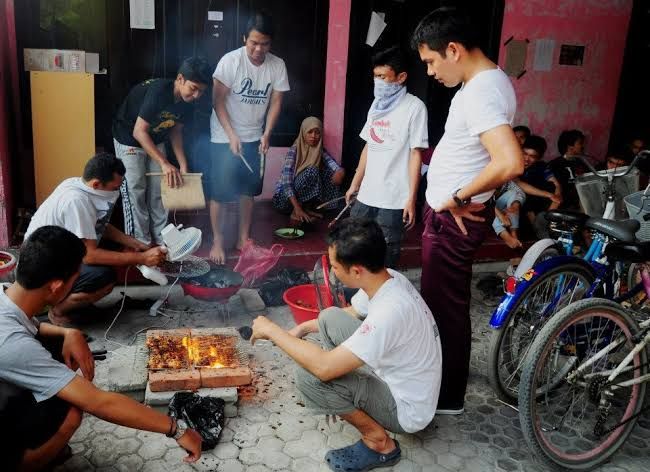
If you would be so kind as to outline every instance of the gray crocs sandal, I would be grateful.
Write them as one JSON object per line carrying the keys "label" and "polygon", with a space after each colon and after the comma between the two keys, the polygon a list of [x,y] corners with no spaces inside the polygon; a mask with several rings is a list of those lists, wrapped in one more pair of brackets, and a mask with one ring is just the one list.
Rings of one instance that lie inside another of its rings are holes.
{"label": "gray crocs sandal", "polygon": [[357,443],[340,449],[332,450],[328,451],[325,457],[326,462],[331,470],[338,472],[362,472],[381,467],[386,467],[394,465],[401,459],[401,450],[398,441],[395,441],[396,446],[394,450],[386,454],[379,453],[367,447],[361,439]]}

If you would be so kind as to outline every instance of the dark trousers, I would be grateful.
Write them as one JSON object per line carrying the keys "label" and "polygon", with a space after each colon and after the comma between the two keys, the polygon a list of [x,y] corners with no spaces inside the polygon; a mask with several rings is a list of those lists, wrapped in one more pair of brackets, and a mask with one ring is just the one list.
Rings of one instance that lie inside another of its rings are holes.
{"label": "dark trousers", "polygon": [[425,212],[425,226],[422,242],[422,261],[421,294],[432,312],[439,330],[442,350],[442,377],[440,395],[438,404],[439,408],[458,408],[463,406],[468,377],[471,347],[471,322],[469,313],[471,294],[472,265],[475,253],[491,230],[491,223],[494,218],[494,207],[489,203],[484,210],[476,214],[485,218],[484,222],[463,221],[468,232],[467,236],[463,235],[451,214],[447,211],[439,213],[434,212],[427,206]]}
{"label": "dark trousers", "polygon": [[369,206],[357,201],[352,207],[350,215],[354,217],[374,219],[381,228],[386,242],[386,247],[385,266],[391,268],[396,268],[400,258],[401,242],[404,229],[403,214],[403,209],[386,209]]}

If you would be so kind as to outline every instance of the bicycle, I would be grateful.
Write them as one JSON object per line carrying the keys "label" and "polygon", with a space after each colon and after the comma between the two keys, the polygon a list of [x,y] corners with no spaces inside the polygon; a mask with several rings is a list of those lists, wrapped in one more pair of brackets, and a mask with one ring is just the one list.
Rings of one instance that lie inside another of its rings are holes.
{"label": "bicycle", "polygon": [[[618,293],[621,279],[622,267],[610,267],[603,255],[604,248],[612,241],[633,242],[640,223],[635,219],[616,221],[603,218],[589,218],[585,215],[574,212],[552,211],[546,215],[552,230],[560,234],[560,238],[538,241],[524,257],[514,276],[508,278],[504,284],[504,296],[490,319],[491,334],[488,353],[488,379],[498,397],[508,403],[516,403],[522,363],[536,334],[551,315],[573,301],[602,292],[603,296],[611,299]],[[584,157],[580,156],[596,177],[606,181],[605,195],[607,199],[603,216],[612,217],[616,199],[615,180],[630,174],[639,159],[650,152],[642,150],[624,172],[596,171]],[[594,239],[583,257],[573,256],[574,235],[584,227],[594,232]]]}
{"label": "bicycle", "polygon": [[632,431],[639,416],[650,408],[643,405],[646,393],[646,382],[650,381],[648,362],[648,345],[650,341],[650,314],[620,304],[642,290],[650,296],[650,242],[633,243],[612,243],[605,249],[605,255],[614,260],[641,264],[641,282],[620,299],[614,300],[594,298],[577,301],[556,313],[543,327],[530,348],[522,374],[519,392],[519,418],[526,441],[536,455],[548,465],[557,469],[590,470],[608,460],[625,442]]}

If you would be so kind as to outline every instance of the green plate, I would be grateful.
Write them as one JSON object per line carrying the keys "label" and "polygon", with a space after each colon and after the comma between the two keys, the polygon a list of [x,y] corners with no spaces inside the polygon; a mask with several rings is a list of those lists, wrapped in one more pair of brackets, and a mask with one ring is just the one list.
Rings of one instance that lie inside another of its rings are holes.
{"label": "green plate", "polygon": [[286,239],[296,239],[300,238],[304,236],[304,231],[300,229],[296,228],[280,228],[274,231],[276,236]]}

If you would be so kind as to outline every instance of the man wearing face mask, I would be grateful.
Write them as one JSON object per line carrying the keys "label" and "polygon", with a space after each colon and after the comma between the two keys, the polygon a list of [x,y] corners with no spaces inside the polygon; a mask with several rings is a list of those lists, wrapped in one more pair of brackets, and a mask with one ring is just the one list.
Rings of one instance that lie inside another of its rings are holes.
{"label": "man wearing face mask", "polygon": [[380,225],[387,243],[385,266],[395,268],[399,259],[403,229],[410,229],[415,223],[415,206],[421,166],[421,152],[428,147],[427,114],[426,106],[421,100],[407,92],[405,85],[407,78],[405,53],[395,46],[378,53],[372,58],[374,81],[374,100],[368,113],[368,119],[359,136],[366,141],[356,172],[346,196],[346,202],[358,191],[357,200],[350,214],[355,217],[365,217],[373,219]]}
{"label": "man wearing face mask", "polygon": [[[48,315],[50,321],[56,325],[64,325],[70,321],[66,313],[89,305],[101,299],[111,291],[115,282],[115,273],[113,267],[141,264],[149,266],[156,266],[165,260],[165,253],[161,247],[150,248],[147,244],[125,234],[109,223],[112,211],[119,194],[119,190],[126,171],[124,164],[112,154],[100,153],[91,158],[84,168],[83,177],[70,178],[63,181],[41,205],[35,213],[25,234],[25,241],[37,228],[50,225],[63,227],[81,239],[86,247],[86,252],[79,276],[67,297],[50,308]],[[130,250],[129,252],[108,250],[98,247],[102,238],[112,241]]]}

